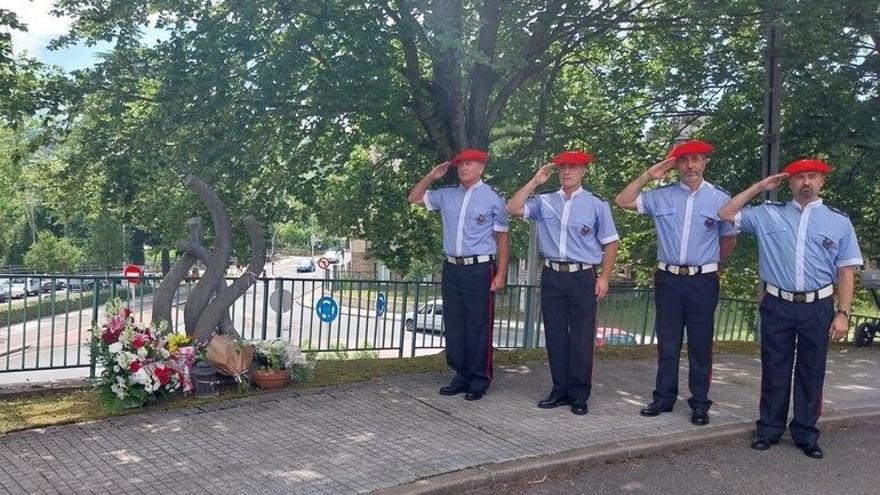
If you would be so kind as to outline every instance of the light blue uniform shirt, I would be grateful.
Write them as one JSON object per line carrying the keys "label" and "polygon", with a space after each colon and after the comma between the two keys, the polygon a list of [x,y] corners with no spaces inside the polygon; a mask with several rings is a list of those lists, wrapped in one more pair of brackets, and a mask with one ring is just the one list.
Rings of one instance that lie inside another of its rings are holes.
{"label": "light blue uniform shirt", "polygon": [[735,226],[744,232],[756,235],[759,249],[759,273],[762,280],[788,292],[813,292],[837,281],[837,268],[862,265],[863,261],[852,224],[847,216],[822,204],[822,200],[818,199],[802,208],[798,202],[780,203],[768,202],[761,205],[744,208],[735,218]]}
{"label": "light blue uniform shirt", "polygon": [[738,230],[731,225],[721,221],[717,212],[730,198],[729,194],[704,180],[696,191],[692,193],[688,186],[680,182],[640,193],[636,200],[637,212],[653,216],[658,240],[657,260],[661,262],[674,265],[697,266],[719,262],[720,256],[719,236],[730,236],[738,234]]}
{"label": "light blue uniform shirt", "polygon": [[578,188],[567,201],[562,190],[552,193],[546,193],[530,198],[524,206],[524,218],[537,222],[537,233],[539,249],[543,257],[554,261],[586,263],[595,265],[601,263],[603,254],[602,246],[619,239],[608,203],[582,188]]}
{"label": "light blue uniform shirt", "polygon": [[456,257],[484,255],[494,255],[498,251],[494,232],[505,232],[509,230],[508,216],[505,209],[506,203],[492,188],[480,181],[467,190],[461,185],[426,191],[423,201],[429,211],[440,211],[443,228],[444,251],[447,255]]}

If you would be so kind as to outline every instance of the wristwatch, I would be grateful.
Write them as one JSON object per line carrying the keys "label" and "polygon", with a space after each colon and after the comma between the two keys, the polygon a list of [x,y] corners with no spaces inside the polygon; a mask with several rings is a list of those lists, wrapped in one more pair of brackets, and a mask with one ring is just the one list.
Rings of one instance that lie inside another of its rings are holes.
{"label": "wristwatch", "polygon": [[848,319],[850,318],[851,314],[850,310],[849,310],[838,308],[836,311],[836,313],[838,313],[842,314]]}

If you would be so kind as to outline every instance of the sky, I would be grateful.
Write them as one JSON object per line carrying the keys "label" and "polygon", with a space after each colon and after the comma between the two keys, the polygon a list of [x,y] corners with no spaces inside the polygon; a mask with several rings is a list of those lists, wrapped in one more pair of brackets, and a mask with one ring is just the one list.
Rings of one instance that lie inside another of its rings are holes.
{"label": "sky", "polygon": [[[25,52],[29,55],[45,63],[59,66],[68,71],[85,68],[92,65],[97,61],[96,56],[102,52],[110,51],[112,45],[107,43],[100,43],[92,47],[78,45],[59,50],[51,51],[46,48],[51,40],[68,32],[72,19],[65,17],[58,17],[50,14],[55,0],[0,0],[0,8],[10,10],[16,13],[20,21],[27,25],[28,32],[11,31],[14,50],[18,54]],[[157,37],[156,33],[149,33],[153,40]]]}

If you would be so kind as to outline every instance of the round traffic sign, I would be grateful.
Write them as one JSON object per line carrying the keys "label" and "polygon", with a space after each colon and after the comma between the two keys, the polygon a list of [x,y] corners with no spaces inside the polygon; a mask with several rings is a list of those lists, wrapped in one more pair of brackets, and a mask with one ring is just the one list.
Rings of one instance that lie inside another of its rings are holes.
{"label": "round traffic sign", "polygon": [[272,310],[276,312],[287,312],[291,309],[292,303],[292,296],[291,292],[285,289],[278,289],[270,295],[269,304]]}
{"label": "round traffic sign", "polygon": [[124,267],[123,271],[123,275],[129,283],[133,285],[137,285],[143,275],[143,269],[139,266],[133,264],[129,264]]}
{"label": "round traffic sign", "polygon": [[385,293],[379,292],[377,297],[376,306],[376,312],[379,317],[383,316],[385,312],[387,303]]}
{"label": "round traffic sign", "polygon": [[319,259],[317,263],[319,267],[323,269],[327,269],[329,267],[330,263],[329,259],[325,257],[323,257]]}
{"label": "round traffic sign", "polygon": [[339,313],[339,307],[336,301],[331,296],[323,296],[316,302],[315,308],[319,319],[323,322],[329,323],[335,320]]}

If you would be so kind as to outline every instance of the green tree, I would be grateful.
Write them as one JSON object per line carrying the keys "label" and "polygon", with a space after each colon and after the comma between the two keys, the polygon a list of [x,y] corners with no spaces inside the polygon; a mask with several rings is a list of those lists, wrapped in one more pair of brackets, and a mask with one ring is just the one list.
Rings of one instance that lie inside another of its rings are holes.
{"label": "green tree", "polygon": [[50,231],[40,231],[36,241],[30,247],[24,257],[24,261],[27,266],[46,273],[71,273],[79,266],[83,259],[83,252],[67,239],[58,237]]}
{"label": "green tree", "polygon": [[87,249],[89,263],[95,264],[109,272],[112,268],[117,268],[127,261],[126,254],[131,244],[131,230],[126,231],[124,224],[118,220],[105,207],[99,214],[89,222],[89,235]]}

